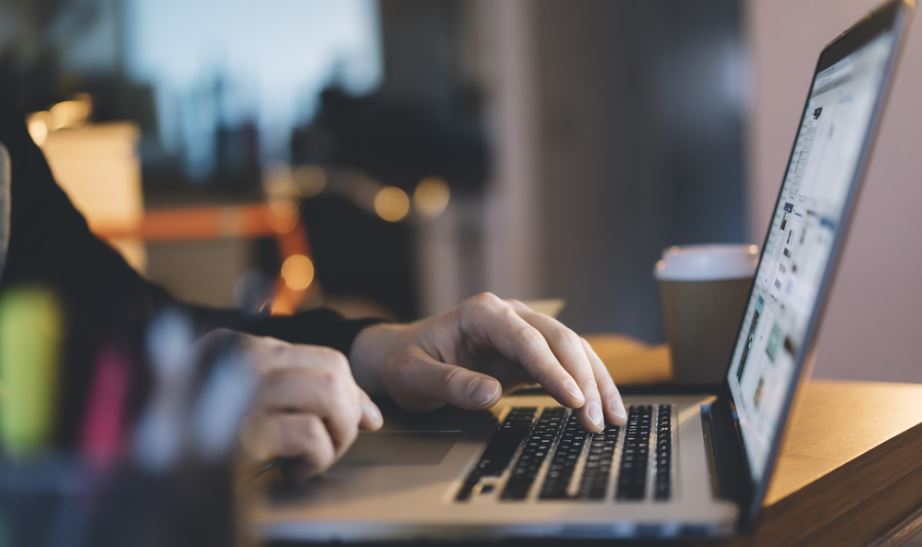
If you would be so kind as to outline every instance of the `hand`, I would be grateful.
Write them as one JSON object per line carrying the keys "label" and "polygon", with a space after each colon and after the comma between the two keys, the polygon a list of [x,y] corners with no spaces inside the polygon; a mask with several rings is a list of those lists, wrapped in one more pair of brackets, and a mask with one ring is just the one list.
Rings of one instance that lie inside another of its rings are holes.
{"label": "hand", "polygon": [[562,405],[578,410],[580,421],[587,430],[601,432],[605,422],[623,424],[626,419],[625,408],[619,393],[604,364],[585,340],[551,317],[538,313],[516,300],[505,301],[488,292],[467,300],[452,311],[408,325],[376,325],[361,331],[349,355],[358,383],[371,392],[384,391],[403,407],[424,410],[449,404],[468,409],[484,409],[493,406],[504,392],[526,384],[538,382]]}
{"label": "hand", "polygon": [[378,430],[383,424],[381,412],[354,380],[347,359],[341,352],[326,347],[290,344],[271,338],[256,337],[224,330],[221,335],[235,338],[256,368],[259,379],[255,402],[241,428],[241,442],[245,455],[259,463],[278,457],[290,457],[300,462],[288,468],[302,478],[317,474],[330,467],[354,441],[359,430]]}

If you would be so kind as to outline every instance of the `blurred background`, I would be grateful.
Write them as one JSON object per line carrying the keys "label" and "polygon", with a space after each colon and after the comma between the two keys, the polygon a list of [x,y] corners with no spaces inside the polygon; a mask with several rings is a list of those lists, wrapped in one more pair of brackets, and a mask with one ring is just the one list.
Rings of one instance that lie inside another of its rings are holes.
{"label": "blurred background", "polygon": [[[664,339],[652,266],[664,247],[675,244],[762,241],[816,57],[822,45],[876,4],[873,0],[578,0],[195,0],[5,0],[0,6],[0,83],[28,116],[30,135],[46,152],[55,174],[97,233],[118,247],[133,266],[183,299],[216,306],[268,307],[277,314],[325,304],[351,316],[374,315],[406,320],[444,310],[484,289],[512,298],[565,298],[562,319],[581,332],[620,332],[654,343]],[[915,239],[922,229],[916,145],[922,141],[922,114],[913,102],[922,92],[922,29],[916,29],[908,45],[821,340],[816,374],[827,377],[922,381],[915,340],[922,328],[922,253]]]}

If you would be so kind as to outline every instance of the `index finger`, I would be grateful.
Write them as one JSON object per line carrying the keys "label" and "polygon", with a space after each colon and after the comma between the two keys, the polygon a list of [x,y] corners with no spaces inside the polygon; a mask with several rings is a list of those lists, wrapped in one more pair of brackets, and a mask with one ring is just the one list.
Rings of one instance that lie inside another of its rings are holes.
{"label": "index finger", "polygon": [[545,390],[562,405],[572,408],[581,408],[586,402],[586,398],[574,379],[560,363],[544,337],[537,329],[515,313],[509,305],[494,295],[486,293],[471,300],[469,305],[462,308],[460,326],[463,333],[472,337],[476,341],[485,342],[508,359],[518,361]]}
{"label": "index finger", "polygon": [[556,320],[546,315],[535,312],[520,302],[514,301],[509,303],[519,316],[539,330],[550,343],[551,348],[564,368],[570,373],[582,390],[587,402],[585,407],[579,410],[580,421],[587,430],[598,432],[604,428],[605,421],[601,398],[601,386],[597,382],[596,373],[579,336]]}
{"label": "index finger", "polygon": [[609,421],[617,425],[625,425],[627,417],[627,413],[624,402],[616,385],[612,377],[607,368],[598,355],[586,339],[584,337],[581,341],[583,345],[595,372],[596,378],[600,393],[605,401],[604,408]]}

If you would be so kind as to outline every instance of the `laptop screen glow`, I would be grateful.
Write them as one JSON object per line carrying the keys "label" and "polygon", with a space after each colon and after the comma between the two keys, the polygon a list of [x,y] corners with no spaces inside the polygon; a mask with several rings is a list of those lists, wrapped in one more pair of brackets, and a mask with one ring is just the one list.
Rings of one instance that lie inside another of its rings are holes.
{"label": "laptop screen glow", "polygon": [[835,238],[855,176],[863,146],[867,139],[893,40],[892,34],[883,34],[816,75],[809,101],[795,143],[792,159],[784,178],[780,199],[774,214],[728,373],[729,386],[737,410],[743,441],[754,480],[759,480],[764,474],[785,401],[794,381],[798,356],[817,305],[819,290],[830,261]]}

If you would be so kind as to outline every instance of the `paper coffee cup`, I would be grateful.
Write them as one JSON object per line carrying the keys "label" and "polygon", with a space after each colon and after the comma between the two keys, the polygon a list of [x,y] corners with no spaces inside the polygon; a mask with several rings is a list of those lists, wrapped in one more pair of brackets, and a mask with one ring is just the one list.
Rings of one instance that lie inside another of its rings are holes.
{"label": "paper coffee cup", "polygon": [[655,277],[659,282],[664,325],[672,357],[673,377],[676,382],[687,384],[719,384],[725,374],[758,262],[758,247],[754,245],[693,245],[667,248],[655,267]]}

